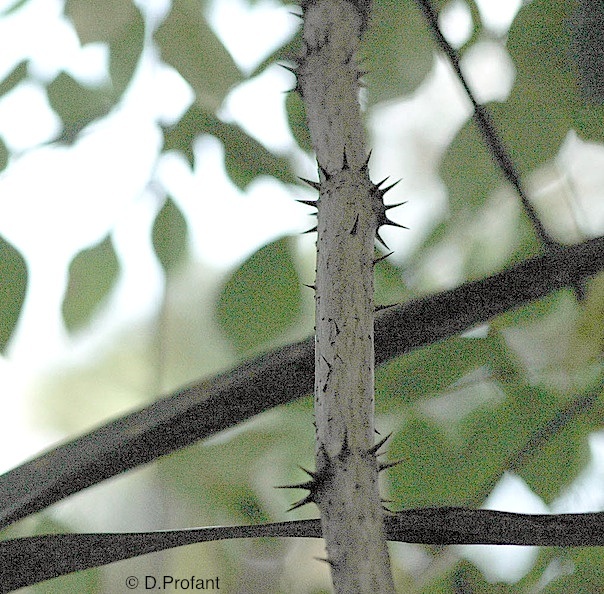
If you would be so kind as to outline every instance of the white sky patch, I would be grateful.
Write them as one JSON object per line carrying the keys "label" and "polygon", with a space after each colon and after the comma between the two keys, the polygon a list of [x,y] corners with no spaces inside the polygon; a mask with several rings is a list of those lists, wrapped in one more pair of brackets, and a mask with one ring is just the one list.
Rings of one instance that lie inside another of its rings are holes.
{"label": "white sky patch", "polygon": [[523,0],[508,0],[504,1],[498,0],[475,0],[478,6],[480,11],[483,24],[490,29],[496,34],[503,35],[507,32],[514,18],[521,7]]}
{"label": "white sky patch", "polygon": [[192,227],[193,249],[198,256],[218,267],[233,266],[260,246],[285,234],[295,234],[304,229],[304,222],[307,218],[305,209],[294,201],[278,182],[268,178],[255,179],[244,193],[238,190],[227,178],[223,160],[223,148],[219,140],[205,135],[197,143],[195,148],[196,168],[192,173],[187,162],[175,153],[162,155],[158,167],[159,179],[187,214]]}
{"label": "white sky patch", "polygon": [[[507,583],[514,583],[523,577],[532,567],[539,553],[539,547],[496,545],[498,546],[478,545],[462,545],[457,548],[461,556],[475,564],[481,571],[487,580],[494,582],[499,581]],[[548,513],[548,509],[542,500],[533,493],[522,479],[512,473],[506,473],[498,483],[487,499],[483,507],[487,509],[520,513],[532,513],[539,514]]]}
{"label": "white sky patch", "polygon": [[461,46],[468,41],[471,35],[473,26],[471,13],[466,3],[461,0],[455,0],[445,6],[439,15],[439,25],[443,34],[450,44],[457,48]]}
{"label": "white sky patch", "polygon": [[289,39],[300,25],[300,19],[292,15],[279,3],[265,0],[251,4],[245,0],[230,0],[226,1],[214,1],[208,14],[208,19],[214,29],[230,52],[233,58],[242,69],[249,73],[268,55]]}
{"label": "white sky patch", "polygon": [[40,84],[33,81],[24,80],[9,93],[0,98],[0,129],[3,139],[10,151],[20,153],[38,145],[49,141],[56,137],[63,127],[60,119],[52,110],[48,101],[45,88]]}

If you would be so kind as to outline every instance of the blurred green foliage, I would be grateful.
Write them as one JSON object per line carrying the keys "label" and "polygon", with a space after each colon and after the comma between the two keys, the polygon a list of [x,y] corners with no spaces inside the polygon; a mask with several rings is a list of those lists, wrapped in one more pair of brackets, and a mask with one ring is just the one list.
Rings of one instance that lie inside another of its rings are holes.
{"label": "blurred green foliage", "polygon": [[[588,466],[588,436],[602,428],[604,317],[604,275],[587,283],[585,301],[579,304],[568,290],[499,317],[480,336],[458,336],[390,361],[376,373],[377,427],[393,431],[387,458],[404,461],[387,473],[385,488],[395,507],[457,504],[480,506],[507,471],[515,473],[547,504],[557,501]],[[313,466],[312,402],[304,399],[158,461],[154,480],[146,483],[151,501],[149,528],[282,520],[296,494],[271,487],[301,480],[297,465]],[[204,276],[198,306],[177,298],[164,305],[173,324],[163,336],[177,354],[159,362],[144,348],[133,365],[155,370],[169,361],[168,377],[193,378],[209,374],[241,357],[299,337],[300,327],[310,333],[313,319],[305,304],[299,272],[313,256],[296,247],[293,239],[283,238],[263,246],[224,275]],[[517,72],[507,101],[489,105],[496,126],[525,180],[555,159],[571,129],[587,141],[602,142],[604,107],[584,104],[571,67],[569,25],[576,3],[535,0],[520,9],[504,44]],[[522,211],[514,202],[506,219],[508,239],[475,233],[485,218],[501,217],[503,180],[471,120],[456,132],[440,161],[440,175],[448,190],[448,211],[400,266],[384,261],[376,269],[377,303],[401,302],[430,291],[431,254],[456,250],[461,260],[462,280],[478,278],[538,252],[540,248]],[[162,60],[174,67],[195,91],[195,102],[175,125],[164,126],[164,151],[180,151],[194,168],[193,143],[202,134],[214,135],[224,144],[226,169],[233,183],[243,191],[261,174],[289,184],[296,180],[291,159],[271,152],[239,126],[221,119],[218,111],[231,89],[247,80],[208,23],[206,5],[196,0],[174,0],[171,11],[152,36]],[[64,139],[74,139],[84,126],[114,108],[131,80],[147,38],[141,13],[130,0],[98,3],[68,0],[65,9],[83,43],[101,41],[109,44],[111,87],[87,88],[65,72],[47,84],[49,101],[64,123]],[[542,550],[531,570],[517,584],[490,583],[477,567],[454,552],[448,559],[437,549],[425,547],[420,564],[433,578],[415,589],[407,561],[395,559],[395,571],[402,574],[408,590],[427,594],[523,592],[604,592],[603,556],[598,549]],[[314,542],[202,544],[160,555],[163,572],[211,571],[223,575],[231,591],[246,591],[244,577],[257,579],[261,573],[273,592],[319,593],[329,586],[327,571],[312,559],[322,553]],[[375,0],[374,19],[363,47],[371,109],[411,95],[426,78],[434,63],[435,45],[413,1]],[[109,237],[77,255],[71,265],[62,314],[69,331],[86,327],[105,302],[118,277],[119,262]],[[158,213],[152,229],[152,244],[172,287],[195,292],[200,284],[186,248],[190,222],[169,197]],[[19,317],[27,283],[26,263],[10,244],[0,239],[0,349],[4,350]],[[30,591],[113,592],[119,571],[103,584],[97,569],[43,585]],[[304,152],[311,150],[301,99],[290,93],[285,107],[294,141]],[[462,55],[477,42],[496,38],[483,24],[474,2],[468,3],[473,20],[470,41],[461,48]],[[1,96],[28,77],[25,63],[20,63],[0,84]],[[292,59],[298,37],[272,55]],[[586,394],[595,395],[585,409],[572,412],[572,403]],[[118,564],[125,577],[139,566],[135,560]],[[7,163],[10,155],[1,143],[0,166]],[[314,516],[314,510],[303,508],[294,517]],[[273,62],[267,59],[251,76],[259,74]]]}

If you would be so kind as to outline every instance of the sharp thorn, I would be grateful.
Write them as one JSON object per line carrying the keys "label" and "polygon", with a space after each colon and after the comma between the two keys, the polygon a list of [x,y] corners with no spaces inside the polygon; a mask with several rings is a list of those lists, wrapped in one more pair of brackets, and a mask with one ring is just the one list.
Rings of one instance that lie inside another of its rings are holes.
{"label": "sharp thorn", "polygon": [[296,202],[307,205],[313,207],[318,208],[317,202],[316,201],[308,200],[296,199]]}
{"label": "sharp thorn", "polygon": [[[374,265],[387,258],[395,252],[391,251],[390,252],[374,260],[373,263]],[[379,308],[376,308],[376,312],[378,309]],[[383,306],[381,308],[385,307],[387,306]]]}
{"label": "sharp thorn", "polygon": [[308,284],[304,284],[303,282],[303,286],[307,287],[313,290],[316,290],[316,286],[314,285]]}
{"label": "sharp thorn", "polygon": [[334,567],[334,562],[331,560],[327,558],[318,557],[314,557],[314,559],[318,561],[327,563],[328,564],[332,567]]}
{"label": "sharp thorn", "polygon": [[316,226],[312,228],[303,232],[302,233],[302,234],[306,234],[311,233],[317,231],[317,226]]}
{"label": "sharp thorn", "polygon": [[378,305],[375,307],[375,311],[381,311],[381,310],[390,308],[398,306],[400,304],[395,303],[395,304],[382,305]]}
{"label": "sharp thorn", "polygon": [[375,455],[380,455],[376,453],[378,452],[378,450],[385,444],[392,435],[392,432],[391,432],[378,441],[375,445],[370,448],[369,447],[368,453]]}
{"label": "sharp thorn", "polygon": [[370,150],[366,159],[362,167],[362,169],[366,170],[368,169],[368,165],[372,154],[372,150]]}
{"label": "sharp thorn", "polygon": [[389,210],[405,204],[408,202],[406,201],[403,202],[389,205],[385,205],[384,203],[384,211],[388,211]]}
{"label": "sharp thorn", "polygon": [[401,459],[400,459],[392,462],[382,463],[378,464],[378,471],[381,472],[389,468],[396,466],[400,464],[405,460]]}
{"label": "sharp thorn", "polygon": [[382,238],[379,233],[379,231],[376,231],[376,238],[387,250],[391,250],[390,249],[387,245]]}
{"label": "sharp thorn", "polygon": [[294,484],[286,485],[280,485],[274,486],[274,488],[281,489],[302,489],[311,490],[313,489],[314,481],[306,481],[306,482]]}
{"label": "sharp thorn", "polygon": [[387,225],[401,228],[405,229],[409,229],[409,228],[405,226],[390,220],[385,217],[384,216],[384,221],[380,224],[385,225]]}
{"label": "sharp thorn", "polygon": [[297,70],[293,67],[280,63],[278,63],[279,66],[283,68],[297,76]]}
{"label": "sharp thorn", "polygon": [[292,511],[305,505],[313,502],[313,498],[310,493],[309,495],[307,495],[307,496],[295,503],[290,506],[287,511],[291,512]]}
{"label": "sharp thorn", "polygon": [[[398,180],[389,186],[380,190],[382,196],[391,189],[398,184],[401,180],[400,178],[399,180]],[[382,185],[388,178],[385,178],[379,185],[378,183],[378,187]]]}
{"label": "sharp thorn", "polygon": [[309,470],[301,466],[298,466],[300,469],[312,478],[314,479],[316,477],[316,473]]}
{"label": "sharp thorn", "polygon": [[316,181],[305,179],[307,178],[298,177],[298,179],[299,179],[310,186],[319,191],[321,186],[319,182],[314,182]]}
{"label": "sharp thorn", "polygon": [[[375,185],[376,188],[380,188],[380,186],[388,180],[390,176],[388,176],[381,181]],[[387,190],[382,190],[382,193],[386,191]]]}
{"label": "sharp thorn", "polygon": [[349,169],[349,165],[347,160],[346,149],[344,146],[343,153],[343,161],[342,170],[344,170]]}
{"label": "sharp thorn", "polygon": [[323,176],[325,180],[329,180],[331,176],[321,165],[322,164],[318,164],[319,169]]}

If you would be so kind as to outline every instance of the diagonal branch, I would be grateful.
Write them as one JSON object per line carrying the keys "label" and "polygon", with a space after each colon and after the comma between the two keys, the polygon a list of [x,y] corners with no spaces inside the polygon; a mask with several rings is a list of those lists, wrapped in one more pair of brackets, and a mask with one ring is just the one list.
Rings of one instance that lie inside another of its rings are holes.
{"label": "diagonal branch", "polygon": [[[311,393],[313,386],[313,338],[280,348],[245,363],[234,369],[183,388],[140,410],[106,424],[0,476],[0,528],[90,486],[233,426],[257,414]],[[456,288],[379,311],[376,317],[375,354],[378,365],[410,351],[439,341],[486,322],[494,316],[521,306],[594,275],[604,269],[604,238],[597,238],[545,255],[531,258],[507,270],[477,281],[466,283]]]}

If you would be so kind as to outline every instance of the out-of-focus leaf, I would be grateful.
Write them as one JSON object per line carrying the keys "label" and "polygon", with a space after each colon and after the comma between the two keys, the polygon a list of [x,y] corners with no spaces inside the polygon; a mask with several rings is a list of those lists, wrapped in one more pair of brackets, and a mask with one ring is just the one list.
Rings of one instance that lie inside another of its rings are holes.
{"label": "out-of-focus leaf", "polygon": [[548,316],[555,315],[556,311],[561,305],[566,297],[564,290],[554,293],[516,309],[507,312],[496,317],[492,321],[493,328],[501,329],[528,324],[532,325],[544,320]]}
{"label": "out-of-focus leaf", "polygon": [[68,0],[65,7],[65,14],[72,20],[82,44],[98,41],[108,43],[110,51],[110,62],[109,67],[115,99],[119,98],[127,86],[133,74],[141,54],[144,43],[144,21],[141,13],[131,0],[111,0],[99,3],[82,0]]}
{"label": "out-of-focus leaf", "polygon": [[493,190],[505,182],[502,174],[493,161],[478,129],[473,120],[468,120],[448,147],[440,165],[441,175],[447,187],[452,211],[461,215],[465,212],[483,207],[487,199]]}
{"label": "out-of-focus leaf", "polygon": [[547,589],[542,591],[548,594],[567,594],[571,592],[590,594],[598,594],[604,590],[604,557],[600,547],[581,547],[561,550],[558,549],[557,562],[553,564],[552,571],[554,579],[547,585]]}
{"label": "out-of-focus leaf", "polygon": [[[409,420],[393,438],[388,457],[404,460],[404,464],[391,470],[393,488],[391,494],[406,507],[433,505],[481,505],[505,471],[512,470],[530,481],[530,485],[550,500],[584,468],[587,457],[583,454],[588,430],[582,430],[578,416],[548,433],[547,429],[557,412],[564,404],[558,396],[545,390],[527,386],[527,384],[498,386],[501,393],[505,387],[505,399],[492,400],[465,414],[462,410],[458,412],[460,419],[450,416],[446,424],[432,421],[426,414],[410,411]],[[565,444],[571,452],[561,457]],[[561,469],[567,462],[571,462],[569,469]]]}
{"label": "out-of-focus leaf", "polygon": [[449,564],[444,573],[434,580],[429,580],[425,587],[418,591],[418,594],[452,594],[456,593],[495,594],[518,594],[515,584],[491,583],[486,580],[480,570],[470,562],[464,559],[460,559],[457,563],[453,565]]}
{"label": "out-of-focus leaf", "polygon": [[206,22],[199,0],[173,0],[172,8],[166,19],[155,32],[155,40],[160,45],[162,59],[176,69],[195,91],[197,106],[213,112],[219,107],[227,93],[236,83],[241,82],[243,78],[231,56]]}
{"label": "out-of-focus leaf", "polygon": [[13,69],[9,75],[4,78],[4,79],[0,84],[0,96],[4,95],[10,91],[26,78],[27,74],[27,61],[22,61]]}
{"label": "out-of-focus leaf", "polygon": [[[594,427],[579,417],[571,420],[566,427],[550,437],[534,456],[519,468],[518,473],[532,490],[548,504],[552,502],[560,493],[564,487],[568,487],[587,465],[590,459],[588,438]],[[559,421],[562,425],[565,421],[565,415],[560,415]]]}
{"label": "out-of-focus leaf", "polygon": [[436,396],[469,373],[489,363],[491,358],[490,347],[492,338],[474,338],[454,337],[402,356],[383,365],[376,371],[376,387],[377,399],[382,408],[388,403],[395,407],[415,402],[420,399],[426,399]]}
{"label": "out-of-focus leaf", "polygon": [[132,0],[106,0],[101,3],[84,0],[67,0],[65,6],[65,14],[73,23],[82,45],[93,42],[109,42],[120,37],[124,29],[128,28],[140,13]]}
{"label": "out-of-focus leaf", "polygon": [[174,127],[164,129],[164,150],[177,150],[183,152],[192,167],[194,163],[193,142],[201,134],[211,134],[223,142],[225,149],[225,165],[228,173],[234,183],[241,189],[245,189],[250,182],[260,175],[269,175],[288,183],[295,183],[296,179],[290,170],[289,162],[285,158],[274,155],[257,141],[251,137],[237,125],[223,122],[211,113],[194,104]]}
{"label": "out-of-focus leaf", "polygon": [[145,26],[143,17],[137,9],[132,18],[122,30],[109,43],[110,55],[109,70],[115,96],[119,98],[127,87],[134,73],[139,61],[144,46],[145,36]]}
{"label": "out-of-focus leaf", "polygon": [[72,142],[80,131],[91,122],[107,114],[111,108],[114,102],[105,90],[92,88],[83,86],[67,73],[62,72],[46,87],[50,104],[63,122],[64,130],[60,140],[67,142]]}
{"label": "out-of-focus leaf", "polygon": [[19,318],[25,297],[28,279],[27,267],[24,259],[18,251],[0,236],[0,352],[4,352]]}
{"label": "out-of-focus leaf", "polygon": [[363,44],[364,63],[368,72],[367,79],[369,91],[369,100],[372,104],[400,97],[413,91],[424,79],[433,63],[435,45],[422,15],[415,2],[393,2],[389,0],[380,0],[373,3],[371,20]]}
{"label": "out-of-focus leaf", "polygon": [[0,171],[6,168],[9,158],[10,155],[7,147],[3,140],[0,137]]}
{"label": "out-of-focus leaf", "polygon": [[401,268],[392,264],[386,259],[379,261],[374,268],[375,303],[382,305],[405,302],[413,296],[407,286],[403,276],[403,272]]}
{"label": "out-of-focus leaf", "polygon": [[495,121],[521,172],[525,173],[533,170],[555,156],[570,129],[574,129],[582,138],[593,141],[602,141],[604,137],[604,106],[587,106],[581,95],[570,61],[571,33],[569,26],[576,4],[574,0],[566,0],[554,3],[544,0],[535,0],[520,10],[510,29],[507,46],[516,68],[517,75],[510,95],[506,103],[493,106]]}
{"label": "out-of-focus leaf", "polygon": [[289,92],[286,98],[286,109],[290,128],[295,140],[304,151],[311,153],[314,151],[310,134],[307,123],[304,104],[300,96],[297,92]]}
{"label": "out-of-focus leaf", "polygon": [[225,147],[225,164],[226,170],[234,184],[244,191],[257,176],[268,175],[289,183],[293,183],[297,181],[290,171],[289,163],[285,158],[274,155],[261,144],[236,125],[221,123],[214,133],[223,143]]}
{"label": "out-of-focus leaf", "polygon": [[389,458],[405,460],[403,464],[394,467],[389,472],[391,479],[391,489],[390,496],[397,502],[395,510],[400,502],[401,507],[456,505],[464,501],[464,492],[460,491],[459,470],[462,462],[457,459],[457,453],[454,444],[436,424],[421,416],[414,416],[406,422],[403,428],[390,439]]}
{"label": "out-of-focus leaf", "polygon": [[117,278],[119,267],[118,260],[109,235],[102,242],[77,254],[70,265],[68,284],[62,307],[63,316],[67,329],[71,332],[80,328],[86,324],[97,310],[100,304],[109,293]]}
{"label": "out-of-focus leaf", "polygon": [[168,197],[158,214],[155,220],[152,231],[152,240],[155,252],[166,273],[172,271],[182,260],[186,254],[188,235],[187,223],[183,215],[173,200]]}
{"label": "out-of-focus leaf", "polygon": [[290,62],[296,64],[299,56],[302,44],[302,27],[300,27],[289,41],[265,58],[254,70],[250,75],[250,79],[262,73],[267,68],[280,61]]}
{"label": "out-of-focus leaf", "polygon": [[301,312],[301,298],[300,283],[288,239],[283,238],[261,248],[239,267],[224,284],[217,305],[217,316],[222,329],[240,352],[250,352],[276,338],[297,320]]}

